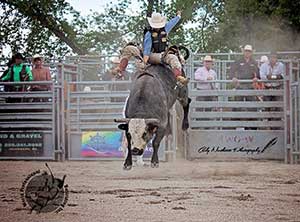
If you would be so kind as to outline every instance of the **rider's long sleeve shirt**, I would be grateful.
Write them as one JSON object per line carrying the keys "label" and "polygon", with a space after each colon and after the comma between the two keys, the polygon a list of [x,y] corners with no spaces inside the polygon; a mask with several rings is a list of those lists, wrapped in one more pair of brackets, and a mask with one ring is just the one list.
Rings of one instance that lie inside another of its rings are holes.
{"label": "rider's long sleeve shirt", "polygon": [[[151,33],[148,31],[147,31],[144,37],[144,41],[143,48],[144,48],[143,53],[144,55],[149,56],[151,52],[152,46],[152,42]],[[177,16],[173,18],[168,22],[166,23],[165,27],[165,31],[166,31],[168,35],[169,33],[179,21],[181,17],[179,16]]]}

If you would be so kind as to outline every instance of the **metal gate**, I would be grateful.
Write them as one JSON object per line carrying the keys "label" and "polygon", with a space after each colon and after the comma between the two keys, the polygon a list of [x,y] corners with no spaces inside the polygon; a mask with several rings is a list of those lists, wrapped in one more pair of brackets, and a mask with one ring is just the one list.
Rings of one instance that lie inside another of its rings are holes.
{"label": "metal gate", "polygon": [[[58,110],[56,90],[52,81],[48,82],[21,82],[17,84],[12,82],[3,82],[4,88],[15,87],[14,91],[1,92],[0,111],[0,159],[55,159],[55,153],[59,153],[58,141],[56,136],[58,131],[57,124],[57,116]],[[39,85],[50,86],[51,90],[47,91],[28,91],[25,89],[34,85]]]}
{"label": "metal gate", "polygon": [[[222,70],[219,74],[219,80],[205,82],[219,86],[212,90],[197,90],[196,86],[200,82],[191,81],[190,88],[190,93],[192,100],[190,118],[191,128],[186,135],[186,142],[185,147],[188,159],[201,158],[242,158],[265,159],[277,159],[292,163],[299,160],[299,100],[298,79],[296,83],[290,76],[299,76],[299,70],[292,66],[295,62],[291,60],[284,60],[287,69],[286,78],[280,83],[283,85],[282,89],[264,90],[240,90],[233,88],[231,79],[226,81],[229,65],[233,61],[226,60],[224,61],[216,60],[217,69]],[[195,67],[200,66],[200,60],[194,60],[188,69],[195,73]],[[251,84],[252,80],[241,80],[240,84]],[[270,100],[269,97],[276,97],[275,101]]]}
{"label": "metal gate", "polygon": [[289,111],[287,115],[287,121],[288,121],[286,125],[287,129],[287,138],[286,136],[287,144],[287,149],[285,162],[293,164],[300,163],[300,127],[299,123],[300,119],[300,89],[299,85],[300,73],[300,60],[295,60],[291,62],[289,67],[290,71],[290,74],[287,81],[289,81],[288,83],[290,86],[288,91],[287,89],[287,94],[289,99],[288,103]]}
{"label": "metal gate", "polygon": [[[187,144],[188,156],[191,159],[195,158],[212,157],[214,158],[219,157],[239,158],[243,157],[259,159],[284,159],[284,123],[285,101],[282,89],[274,90],[242,90],[226,89],[226,85],[231,84],[232,81],[224,80],[214,81],[225,86],[215,90],[198,90],[192,87],[190,92],[192,98],[191,113],[190,117],[191,125],[191,129],[188,134]],[[279,101],[271,101],[255,100],[258,98],[268,97],[275,96],[279,98]],[[241,83],[248,83],[251,81],[245,80]]]}

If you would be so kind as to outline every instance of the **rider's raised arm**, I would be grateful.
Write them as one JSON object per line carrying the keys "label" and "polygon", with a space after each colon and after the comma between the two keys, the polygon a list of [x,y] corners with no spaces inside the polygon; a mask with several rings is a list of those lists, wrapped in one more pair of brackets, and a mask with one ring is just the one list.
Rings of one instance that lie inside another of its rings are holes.
{"label": "rider's raised arm", "polygon": [[165,25],[165,29],[167,33],[168,34],[174,27],[179,21],[181,17],[182,16],[178,15],[177,16],[173,18]]}
{"label": "rider's raised arm", "polygon": [[[152,44],[151,34],[148,30],[148,33],[147,31],[144,37],[143,50],[144,62],[147,63],[147,61],[145,61],[145,58],[150,58],[149,57],[149,56],[151,52]],[[146,59],[147,60],[149,59]]]}

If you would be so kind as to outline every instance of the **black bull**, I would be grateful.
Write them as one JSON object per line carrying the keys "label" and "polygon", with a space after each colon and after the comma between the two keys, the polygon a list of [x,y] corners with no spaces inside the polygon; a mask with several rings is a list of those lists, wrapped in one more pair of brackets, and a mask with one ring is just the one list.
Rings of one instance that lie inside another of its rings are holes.
{"label": "black bull", "polygon": [[132,155],[141,155],[143,152],[143,148],[138,151],[135,147],[131,147],[131,141],[132,135],[128,132],[130,121],[130,119],[145,119],[147,127],[145,129],[144,135],[149,134],[143,139],[149,142],[155,132],[155,136],[152,142],[153,150],[151,161],[151,167],[158,167],[159,162],[158,157],[158,151],[160,143],[164,136],[170,132],[169,116],[171,116],[169,112],[177,98],[180,102],[184,111],[184,116],[182,124],[182,130],[187,130],[189,126],[188,117],[190,99],[188,98],[187,87],[185,86],[181,87],[176,84],[176,80],[171,70],[167,67],[163,65],[151,65],[142,71],[138,71],[135,75],[125,111],[125,115],[126,119],[116,120],[118,122],[125,122],[119,125],[119,129],[125,130],[128,143],[128,154],[124,164],[124,169],[131,169],[132,165]]}

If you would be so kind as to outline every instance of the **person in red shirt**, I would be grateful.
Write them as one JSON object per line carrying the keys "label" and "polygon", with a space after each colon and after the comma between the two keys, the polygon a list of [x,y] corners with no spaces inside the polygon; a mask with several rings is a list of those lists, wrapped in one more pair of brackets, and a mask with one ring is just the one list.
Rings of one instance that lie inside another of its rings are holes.
{"label": "person in red shirt", "polygon": [[[43,57],[39,55],[35,55],[34,57],[33,55],[33,67],[32,72],[34,81],[52,81],[49,68],[43,66]],[[47,91],[51,90],[51,86],[49,85],[34,85],[32,88],[33,91]]]}

